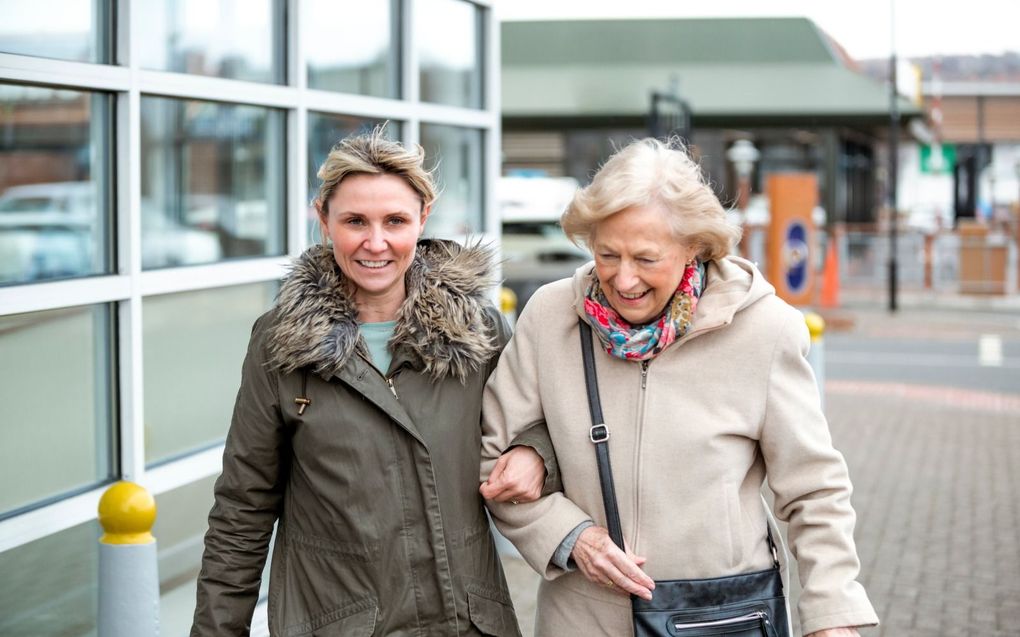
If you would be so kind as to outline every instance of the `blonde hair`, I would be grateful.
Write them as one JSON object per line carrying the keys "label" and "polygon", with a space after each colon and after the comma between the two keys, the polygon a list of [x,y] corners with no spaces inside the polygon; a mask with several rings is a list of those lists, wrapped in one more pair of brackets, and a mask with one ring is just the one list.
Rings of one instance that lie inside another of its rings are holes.
{"label": "blonde hair", "polygon": [[614,214],[635,206],[661,206],[666,224],[678,241],[697,247],[699,258],[704,261],[719,259],[729,254],[741,235],[741,230],[727,221],[722,204],[704,178],[699,165],[690,157],[687,149],[679,138],[671,138],[665,142],[651,137],[633,141],[612,155],[597,172],[591,184],[577,192],[560,220],[563,230],[577,244],[592,247],[593,237],[599,223]]}
{"label": "blonde hair", "polygon": [[420,197],[422,211],[433,203],[438,196],[432,173],[424,167],[425,150],[419,144],[409,148],[400,143],[386,138],[385,124],[375,127],[371,133],[349,136],[343,139],[334,146],[317,172],[317,176],[321,181],[318,194],[313,203],[320,216],[328,216],[328,202],[344,179],[350,175],[365,174],[379,175],[386,174],[401,177]]}

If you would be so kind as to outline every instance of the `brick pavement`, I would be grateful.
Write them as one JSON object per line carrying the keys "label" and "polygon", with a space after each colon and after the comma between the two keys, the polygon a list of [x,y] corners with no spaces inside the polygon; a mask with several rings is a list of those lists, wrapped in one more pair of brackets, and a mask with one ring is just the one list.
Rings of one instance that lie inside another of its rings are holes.
{"label": "brick pavement", "polygon": [[871,635],[913,637],[942,635],[991,637],[1020,635],[1020,490],[1020,417],[1014,410],[997,408],[1003,401],[971,406],[873,393],[829,391],[827,409],[834,441],[846,456],[855,488],[853,502],[859,516],[856,535],[862,562],[862,579],[884,624]]}
{"label": "brick pavement", "polygon": [[[834,443],[845,454],[855,486],[853,502],[858,514],[856,536],[863,569],[861,578],[883,622],[879,628],[861,631],[867,637],[933,637],[944,636],[999,637],[1020,635],[1020,480],[1020,416],[1014,408],[1016,398],[997,395],[937,400],[936,391],[892,391],[867,384],[833,384],[827,392],[827,406]],[[538,577],[522,562],[507,557],[507,572],[526,636],[531,634]]]}

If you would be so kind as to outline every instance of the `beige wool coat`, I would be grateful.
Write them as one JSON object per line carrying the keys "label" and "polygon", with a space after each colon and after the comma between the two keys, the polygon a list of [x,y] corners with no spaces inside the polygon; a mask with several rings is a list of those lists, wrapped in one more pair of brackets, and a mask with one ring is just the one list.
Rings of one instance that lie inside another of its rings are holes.
{"label": "beige wool coat", "polygon": [[[802,314],[779,299],[754,265],[735,256],[708,263],[706,287],[697,307],[691,331],[646,364],[616,359],[596,346],[596,364],[625,541],[633,552],[648,559],[643,569],[654,579],[707,578],[766,569],[773,563],[766,539],[767,514],[759,492],[766,477],[775,493],[775,515],[789,524],[789,543],[798,561],[802,592],[798,603],[803,631],[878,623],[875,613],[857,577],[860,568],[853,538],[855,515],[850,503],[851,485],[843,456],[833,448],[811,369],[805,358],[810,342]],[[544,286],[532,297],[519,318],[516,331],[487,384],[483,400],[482,479],[486,478],[498,456],[520,432],[542,423],[548,424],[564,489],[527,505],[488,503],[499,527],[544,578],[538,594],[537,635],[632,635],[629,599],[587,581],[580,571],[564,572],[549,561],[560,543],[577,524],[589,519],[606,526],[595,456],[588,434],[591,423],[586,399],[578,324],[584,291],[594,275],[592,263],[578,269],[574,277]]]}

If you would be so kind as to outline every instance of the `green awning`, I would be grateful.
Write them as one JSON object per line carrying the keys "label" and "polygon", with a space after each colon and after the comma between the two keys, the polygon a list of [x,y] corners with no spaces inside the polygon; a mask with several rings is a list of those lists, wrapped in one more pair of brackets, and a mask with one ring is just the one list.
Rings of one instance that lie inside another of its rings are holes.
{"label": "green awning", "polygon": [[[532,22],[509,22],[502,24],[502,107],[504,117],[544,117],[641,116],[648,111],[651,91],[675,91],[690,103],[694,117],[873,118],[887,117],[889,102],[887,86],[849,68],[838,49],[811,21],[801,18],[753,19],[629,20]],[[919,108],[903,99],[899,105],[904,115],[919,114]]]}

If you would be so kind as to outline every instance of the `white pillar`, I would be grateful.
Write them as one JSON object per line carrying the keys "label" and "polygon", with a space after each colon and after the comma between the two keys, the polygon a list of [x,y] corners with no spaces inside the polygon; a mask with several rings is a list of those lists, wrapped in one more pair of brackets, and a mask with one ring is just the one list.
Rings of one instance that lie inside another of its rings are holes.
{"label": "white pillar", "polygon": [[99,541],[99,598],[98,637],[157,637],[159,633],[159,586],[157,562],[157,546],[151,530],[156,517],[155,500],[144,488],[136,484],[122,481],[111,486],[103,495],[99,504],[99,520],[105,532]]}

